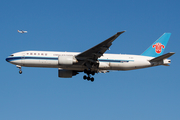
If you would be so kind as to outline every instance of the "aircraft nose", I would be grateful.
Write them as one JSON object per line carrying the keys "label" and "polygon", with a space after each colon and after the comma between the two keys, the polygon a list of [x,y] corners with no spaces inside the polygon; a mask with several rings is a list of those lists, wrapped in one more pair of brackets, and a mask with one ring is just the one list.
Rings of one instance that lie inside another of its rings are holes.
{"label": "aircraft nose", "polygon": [[6,61],[9,62],[9,58],[6,58]]}

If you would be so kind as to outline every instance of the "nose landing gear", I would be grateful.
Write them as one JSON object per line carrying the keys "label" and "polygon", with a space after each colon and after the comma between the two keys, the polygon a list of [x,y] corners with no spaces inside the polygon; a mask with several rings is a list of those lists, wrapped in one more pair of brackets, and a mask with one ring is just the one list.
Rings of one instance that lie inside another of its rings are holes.
{"label": "nose landing gear", "polygon": [[22,70],[19,70],[19,74],[22,74]]}
{"label": "nose landing gear", "polygon": [[19,74],[22,74],[21,66],[17,65],[16,66],[18,69],[19,67]]}

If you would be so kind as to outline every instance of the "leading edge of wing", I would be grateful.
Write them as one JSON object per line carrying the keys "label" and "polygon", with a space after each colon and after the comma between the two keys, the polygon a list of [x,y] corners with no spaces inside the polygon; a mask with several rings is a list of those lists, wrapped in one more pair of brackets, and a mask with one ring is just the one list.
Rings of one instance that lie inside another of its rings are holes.
{"label": "leading edge of wing", "polygon": [[126,31],[120,31],[122,32],[117,32],[116,34],[102,42],[95,46],[81,53],[76,56],[77,59],[92,59],[96,60],[97,59],[105,53],[108,48],[109,50],[109,48],[112,44],[113,41],[121,34],[125,32]]}

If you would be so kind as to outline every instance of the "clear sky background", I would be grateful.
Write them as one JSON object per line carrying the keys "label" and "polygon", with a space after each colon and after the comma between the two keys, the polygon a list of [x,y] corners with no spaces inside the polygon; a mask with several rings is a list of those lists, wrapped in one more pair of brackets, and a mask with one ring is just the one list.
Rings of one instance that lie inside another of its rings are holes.
{"label": "clear sky background", "polygon": [[[179,52],[180,40],[180,0],[85,0],[1,0],[0,5],[0,51],[1,55],[0,64],[0,120],[180,120],[180,75],[179,70],[180,66],[179,62],[180,58]],[[119,36],[113,43],[110,49],[107,53],[140,54],[145,50],[158,38],[165,32],[172,33],[168,44],[165,53],[170,52],[177,52],[171,57],[172,63],[169,67],[162,66],[130,71],[126,71],[112,72],[104,74],[96,74],[94,83],[83,79],[84,72],[70,79],[58,78],[58,69],[52,68],[30,68],[22,67],[23,73],[21,76],[17,67],[5,61],[6,57],[13,53],[26,50],[83,52],[115,34],[119,31],[127,30],[126,32]],[[27,30],[28,34],[21,34],[16,31],[19,30]]]}

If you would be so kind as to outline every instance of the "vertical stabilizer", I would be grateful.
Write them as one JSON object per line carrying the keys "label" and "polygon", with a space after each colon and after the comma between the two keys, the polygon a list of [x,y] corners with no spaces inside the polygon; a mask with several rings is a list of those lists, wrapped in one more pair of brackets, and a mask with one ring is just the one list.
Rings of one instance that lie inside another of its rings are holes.
{"label": "vertical stabilizer", "polygon": [[146,56],[157,57],[162,55],[165,49],[169,39],[171,35],[171,33],[164,33],[161,37],[154,42],[146,51],[141,54],[141,55]]}

